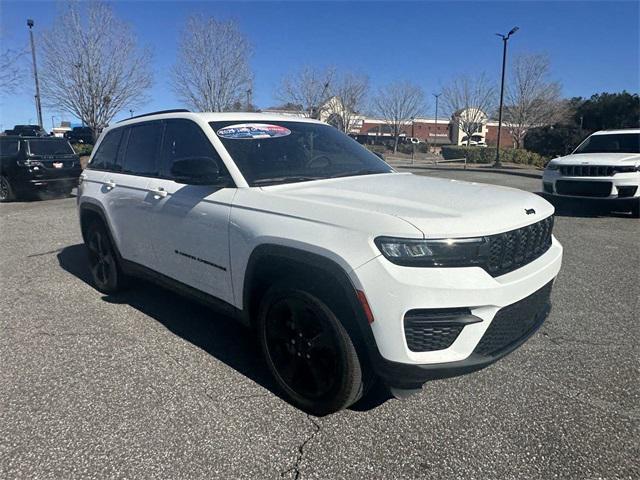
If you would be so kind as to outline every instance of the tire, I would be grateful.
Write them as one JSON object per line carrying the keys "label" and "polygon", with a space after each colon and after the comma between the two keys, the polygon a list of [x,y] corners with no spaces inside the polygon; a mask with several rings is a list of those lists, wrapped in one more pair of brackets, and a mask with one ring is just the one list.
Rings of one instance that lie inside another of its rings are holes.
{"label": "tire", "polygon": [[16,196],[7,177],[3,175],[4,176],[0,176],[0,202],[9,202],[15,200]]}
{"label": "tire", "polygon": [[633,201],[631,205],[631,216],[634,218],[640,218],[640,198],[638,198]]}
{"label": "tire", "polygon": [[279,386],[293,404],[302,410],[317,416],[322,416],[347,408],[358,400],[364,392],[363,371],[354,344],[342,324],[330,308],[319,298],[290,284],[285,283],[272,286],[264,296],[260,304],[257,326],[259,343],[268,367]]}
{"label": "tire", "polygon": [[126,281],[119,264],[115,249],[112,243],[110,235],[102,222],[96,220],[89,225],[86,235],[87,240],[86,243],[90,270],[93,283],[96,289],[105,294],[114,294],[124,289]]}

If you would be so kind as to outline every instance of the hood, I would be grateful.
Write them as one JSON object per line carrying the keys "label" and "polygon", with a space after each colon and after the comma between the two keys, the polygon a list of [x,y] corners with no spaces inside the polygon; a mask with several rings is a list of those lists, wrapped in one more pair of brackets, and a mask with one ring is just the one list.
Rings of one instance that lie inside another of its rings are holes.
{"label": "hood", "polygon": [[336,217],[340,216],[340,208],[345,209],[344,216],[357,215],[357,210],[394,216],[409,222],[421,231],[426,238],[459,237],[489,235],[515,229],[539,221],[553,213],[553,206],[539,196],[522,190],[477,183],[421,176],[408,173],[388,173],[390,174],[367,175],[267,187],[262,189],[274,195],[311,203],[331,207]]}
{"label": "hood", "polygon": [[632,165],[640,162],[640,154],[626,153],[588,153],[584,154],[573,154],[566,156],[557,158],[552,160],[553,164],[564,165],[584,165],[582,164],[593,165],[611,166],[620,165]]}

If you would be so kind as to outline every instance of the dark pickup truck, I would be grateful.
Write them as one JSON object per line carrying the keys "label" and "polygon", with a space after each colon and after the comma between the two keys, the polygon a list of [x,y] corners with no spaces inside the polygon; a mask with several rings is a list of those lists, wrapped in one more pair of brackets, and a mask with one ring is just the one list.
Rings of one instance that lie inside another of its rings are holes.
{"label": "dark pickup truck", "polygon": [[64,137],[71,143],[80,143],[93,144],[93,130],[89,127],[74,127],[71,131],[65,132]]}
{"label": "dark pickup truck", "polygon": [[48,137],[0,136],[0,202],[10,201],[41,190],[47,190],[68,195],[77,184],[81,169],[79,158],[75,153],[68,141],[62,138]]}

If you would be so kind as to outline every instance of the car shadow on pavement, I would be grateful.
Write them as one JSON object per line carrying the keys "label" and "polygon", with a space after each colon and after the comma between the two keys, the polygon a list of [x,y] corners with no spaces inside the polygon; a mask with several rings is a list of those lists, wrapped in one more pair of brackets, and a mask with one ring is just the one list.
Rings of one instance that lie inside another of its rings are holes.
{"label": "car shadow on pavement", "polygon": [[[104,302],[129,305],[164,325],[168,330],[203,350],[282,399],[286,401],[265,365],[257,342],[251,330],[232,318],[219,313],[197,302],[144,280],[135,279],[135,285],[126,291],[115,295],[102,296]],[[57,256],[60,265],[63,269],[93,287],[87,261],[86,249],[82,243],[63,248]],[[355,411],[367,411],[385,402],[390,397],[377,388],[372,395],[352,407]],[[101,295],[97,290],[95,295]]]}
{"label": "car shadow on pavement", "polygon": [[542,192],[534,192],[549,202],[555,207],[555,215],[563,217],[592,218],[610,217],[615,218],[632,218],[631,213],[620,209],[613,209],[607,206],[605,202],[599,202],[592,200],[584,200],[568,198],[559,198],[550,196]]}

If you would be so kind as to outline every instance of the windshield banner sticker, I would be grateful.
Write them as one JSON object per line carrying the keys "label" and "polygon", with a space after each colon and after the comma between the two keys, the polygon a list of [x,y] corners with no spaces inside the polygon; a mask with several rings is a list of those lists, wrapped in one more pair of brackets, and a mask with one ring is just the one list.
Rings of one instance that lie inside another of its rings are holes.
{"label": "windshield banner sticker", "polygon": [[218,130],[217,134],[220,138],[231,139],[261,139],[282,137],[290,135],[291,131],[284,127],[276,125],[257,123],[247,123],[243,124],[237,124],[224,127]]}

